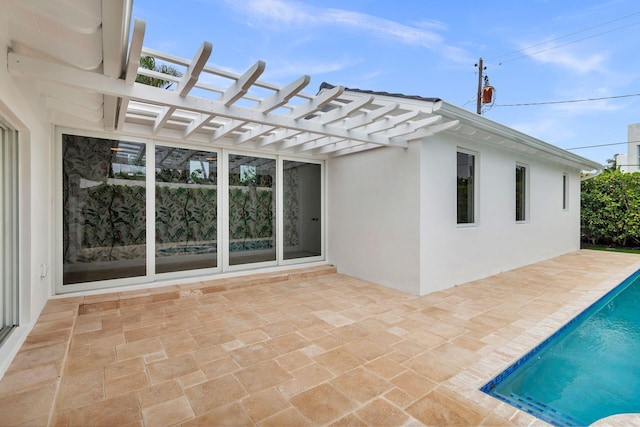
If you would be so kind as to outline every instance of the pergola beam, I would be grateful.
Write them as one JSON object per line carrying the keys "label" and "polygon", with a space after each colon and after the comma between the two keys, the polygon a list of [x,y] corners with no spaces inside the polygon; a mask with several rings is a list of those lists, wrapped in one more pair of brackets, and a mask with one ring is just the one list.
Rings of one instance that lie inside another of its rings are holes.
{"label": "pergola beam", "polygon": [[288,85],[282,88],[269,97],[261,101],[257,107],[262,113],[268,113],[287,103],[291,98],[297,94],[309,84],[310,80],[310,76],[304,75]]}
{"label": "pergola beam", "polygon": [[266,64],[262,61],[258,61],[250,68],[233,84],[221,95],[218,101],[228,106],[234,103],[245,95],[251,87],[264,71]]}
{"label": "pergola beam", "polygon": [[302,132],[295,130],[287,129],[262,138],[262,139],[257,145],[256,143],[256,148],[259,148],[276,143],[278,143],[286,139],[300,134]]}
{"label": "pergola beam", "polygon": [[10,73],[17,77],[30,77],[38,80],[51,81],[69,86],[114,96],[125,97],[143,102],[189,111],[271,126],[297,130],[304,132],[316,133],[322,136],[334,136],[365,143],[370,142],[380,145],[396,145],[406,147],[407,142],[393,142],[381,135],[368,135],[364,133],[348,129],[343,126],[325,125],[314,120],[294,119],[286,115],[271,113],[267,114],[254,108],[233,105],[227,106],[219,102],[199,97],[189,96],[183,97],[174,92],[140,84],[128,85],[123,80],[110,78],[95,73],[83,71],[72,67],[14,53],[8,53],[8,68]]}
{"label": "pergola beam", "polygon": [[323,113],[320,117],[320,121],[324,124],[330,123],[347,118],[351,113],[361,109],[369,104],[374,100],[373,96],[360,99],[354,100],[337,108],[326,113]]}
{"label": "pergola beam", "polygon": [[457,126],[459,126],[460,122],[459,120],[453,120],[451,121],[442,123],[423,128],[408,136],[404,138],[406,141],[410,141],[427,137],[432,136],[443,131],[451,129]]}
{"label": "pergola beam", "polygon": [[151,131],[154,136],[158,134],[159,131],[163,128],[166,123],[170,118],[176,108],[174,107],[164,106],[161,114],[158,115],[155,120]]}
{"label": "pergola beam", "polygon": [[276,127],[264,125],[262,125],[254,128],[237,137],[234,141],[234,145],[238,145],[250,141],[250,140],[261,136],[273,131],[277,129]]}
{"label": "pergola beam", "polygon": [[306,103],[297,107],[289,113],[285,115],[297,119],[305,117],[315,112],[333,100],[339,97],[344,92],[345,88],[341,86],[337,86],[337,87],[322,93]]}
{"label": "pergola beam", "polygon": [[223,137],[247,124],[247,122],[242,120],[237,120],[233,119],[224,125],[213,132],[209,139],[210,142],[213,142]]}
{"label": "pergola beam", "polygon": [[198,80],[200,74],[207,62],[212,51],[212,43],[204,41],[200,48],[191,62],[187,70],[182,77],[176,90],[181,97],[186,97]]}
{"label": "pergola beam", "polygon": [[409,134],[418,130],[418,129],[428,127],[442,120],[442,116],[438,115],[412,122],[408,122],[400,124],[386,131],[385,135],[391,138]]}
{"label": "pergola beam", "polygon": [[343,127],[347,129],[352,129],[369,124],[399,108],[399,104],[392,104],[373,110],[361,115],[351,118],[349,118],[344,122]]}
{"label": "pergola beam", "polygon": [[130,85],[133,85],[137,76],[139,65],[140,67],[140,60],[146,25],[144,21],[135,18],[132,37],[126,67],[125,78],[125,82]]}
{"label": "pergola beam", "polygon": [[362,128],[363,131],[369,134],[378,132],[392,128],[400,123],[410,120],[415,117],[421,112],[418,111],[411,111],[391,118],[389,117],[376,121],[367,125]]}
{"label": "pergola beam", "polygon": [[213,117],[212,115],[204,114],[200,114],[198,118],[192,121],[185,129],[182,137],[187,138],[202,127],[206,125]]}

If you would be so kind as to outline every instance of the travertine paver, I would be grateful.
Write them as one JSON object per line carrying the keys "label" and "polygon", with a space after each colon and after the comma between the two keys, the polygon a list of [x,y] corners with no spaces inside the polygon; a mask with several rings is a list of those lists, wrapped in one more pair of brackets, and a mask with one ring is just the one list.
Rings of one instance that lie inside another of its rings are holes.
{"label": "travertine paver", "polygon": [[[201,425],[315,426],[320,425],[541,425],[540,421],[479,391],[479,387],[639,267],[639,255],[581,251],[425,296],[417,297],[329,271],[302,273],[289,280],[262,275],[255,279],[225,279],[224,289],[214,289],[205,283],[155,290],[51,300],[0,385],[0,425],[116,425],[120,426]],[[614,420],[619,426],[638,421],[637,416]]]}

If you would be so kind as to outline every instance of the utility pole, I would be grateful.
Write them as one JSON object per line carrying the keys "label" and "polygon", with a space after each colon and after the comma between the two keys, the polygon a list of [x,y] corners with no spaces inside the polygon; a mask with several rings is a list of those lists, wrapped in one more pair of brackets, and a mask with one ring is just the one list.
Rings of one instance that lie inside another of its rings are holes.
{"label": "utility pole", "polygon": [[478,64],[474,64],[478,67],[479,72],[478,73],[477,99],[477,114],[481,115],[482,99],[482,90],[483,70],[487,69],[483,66],[483,60],[484,59],[480,58]]}

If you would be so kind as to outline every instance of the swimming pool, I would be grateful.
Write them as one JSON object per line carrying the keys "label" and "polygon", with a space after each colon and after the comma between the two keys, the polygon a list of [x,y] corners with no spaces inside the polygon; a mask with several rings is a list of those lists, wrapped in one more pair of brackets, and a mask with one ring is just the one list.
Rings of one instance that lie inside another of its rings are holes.
{"label": "swimming pool", "polygon": [[640,269],[507,369],[480,389],[485,392],[554,425],[588,425],[607,416],[624,413],[640,413]]}

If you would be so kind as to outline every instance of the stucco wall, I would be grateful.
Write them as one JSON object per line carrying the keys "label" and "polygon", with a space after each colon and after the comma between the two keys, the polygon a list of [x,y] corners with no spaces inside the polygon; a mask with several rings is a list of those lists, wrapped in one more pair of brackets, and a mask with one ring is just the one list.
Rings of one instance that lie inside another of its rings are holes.
{"label": "stucco wall", "polygon": [[20,287],[19,318],[20,326],[0,348],[0,376],[4,373],[13,356],[37,319],[51,292],[51,273],[44,278],[40,278],[40,265],[44,265],[51,271],[51,237],[52,225],[51,166],[52,152],[50,140],[50,126],[41,108],[42,100],[34,96],[29,102],[22,94],[31,90],[28,86],[19,84],[7,71],[8,17],[0,14],[0,45],[4,52],[0,57],[0,117],[13,128],[19,131],[19,214],[19,263]]}
{"label": "stucco wall", "polygon": [[[579,249],[579,214],[580,192],[579,171],[546,162],[525,153],[499,149],[488,144],[467,140],[448,134],[443,134],[421,144],[421,239],[423,243],[421,254],[421,278],[420,293],[424,294],[515,268]],[[459,147],[476,152],[476,224],[461,226],[456,223],[456,153]],[[515,167],[516,163],[526,164],[528,171],[528,220],[523,223],[515,223]],[[568,209],[564,210],[562,206],[563,173],[567,173],[569,182]]]}
{"label": "stucco wall", "polygon": [[328,261],[336,265],[340,272],[352,275],[416,295],[419,290],[419,201],[418,197],[419,183],[419,146],[412,143],[408,149],[390,148],[381,148],[357,154],[327,160],[327,223]]}

